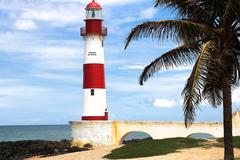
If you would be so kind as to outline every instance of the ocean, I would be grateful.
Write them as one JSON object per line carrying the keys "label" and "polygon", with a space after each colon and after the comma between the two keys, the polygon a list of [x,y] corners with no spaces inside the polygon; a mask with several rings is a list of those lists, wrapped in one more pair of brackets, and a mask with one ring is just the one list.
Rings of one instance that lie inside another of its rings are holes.
{"label": "ocean", "polygon": [[[24,125],[20,126],[0,126],[0,142],[5,141],[11,141],[32,140],[44,140],[57,141],[65,139],[69,140],[71,139],[70,130],[70,126],[68,125]],[[140,139],[148,138],[150,136],[149,135],[143,132],[131,132],[123,139],[125,140]],[[200,139],[213,138],[215,138],[214,137],[208,134],[202,133],[198,133],[191,136],[189,137],[194,138]]]}
{"label": "ocean", "polygon": [[30,140],[45,140],[58,141],[64,139],[70,140],[71,136],[70,135],[70,126],[68,125],[25,125],[21,126],[0,126],[0,142],[3,141],[11,141]]}

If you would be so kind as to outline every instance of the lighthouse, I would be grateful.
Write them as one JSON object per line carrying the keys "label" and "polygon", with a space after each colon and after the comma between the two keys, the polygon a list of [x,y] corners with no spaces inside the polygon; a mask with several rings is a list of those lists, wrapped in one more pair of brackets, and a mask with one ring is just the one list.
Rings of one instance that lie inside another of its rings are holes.
{"label": "lighthouse", "polygon": [[83,121],[96,120],[108,120],[108,116],[106,100],[105,78],[104,65],[104,39],[107,35],[107,28],[103,27],[103,23],[102,10],[101,6],[94,0],[85,7],[86,12],[85,23],[85,27],[80,29],[80,33],[83,38],[84,42],[84,53],[83,76],[83,102],[82,119]]}

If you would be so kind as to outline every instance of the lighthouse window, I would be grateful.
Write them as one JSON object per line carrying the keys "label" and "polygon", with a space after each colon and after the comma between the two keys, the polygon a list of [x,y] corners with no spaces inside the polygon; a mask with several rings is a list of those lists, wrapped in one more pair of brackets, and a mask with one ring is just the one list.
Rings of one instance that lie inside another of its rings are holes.
{"label": "lighthouse window", "polygon": [[94,89],[91,89],[91,96],[94,96]]}

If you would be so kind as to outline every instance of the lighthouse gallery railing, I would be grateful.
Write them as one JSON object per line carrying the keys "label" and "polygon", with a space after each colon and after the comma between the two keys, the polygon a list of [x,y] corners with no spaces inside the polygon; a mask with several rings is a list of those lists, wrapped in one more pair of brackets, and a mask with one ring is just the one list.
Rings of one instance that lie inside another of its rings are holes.
{"label": "lighthouse gallery railing", "polygon": [[[86,34],[86,29],[87,28],[84,27],[80,28],[80,34],[81,36],[85,36]],[[107,36],[107,28],[106,27],[102,27],[102,34],[103,36]]]}

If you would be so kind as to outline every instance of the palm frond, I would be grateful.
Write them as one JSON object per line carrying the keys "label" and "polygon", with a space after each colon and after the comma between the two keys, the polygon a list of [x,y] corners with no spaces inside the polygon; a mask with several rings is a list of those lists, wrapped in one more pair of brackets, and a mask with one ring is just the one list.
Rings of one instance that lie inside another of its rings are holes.
{"label": "palm frond", "polygon": [[203,3],[198,3],[197,1],[193,0],[154,0],[155,7],[162,6],[166,6],[166,8],[169,8],[173,10],[173,12],[176,12],[178,16],[183,17],[189,18],[193,18],[193,16],[197,14],[197,15],[201,15],[201,19],[202,18],[208,17],[209,19],[209,14],[204,9],[201,5]]}
{"label": "palm frond", "polygon": [[235,53],[234,56],[232,65],[233,67],[233,73],[231,77],[232,77],[232,81],[231,83],[233,87],[235,87],[239,86],[240,76],[240,66],[239,59],[237,55],[238,54],[239,55],[240,53],[240,51],[236,49],[232,49],[233,52],[237,53],[236,55]]}
{"label": "palm frond", "polygon": [[210,58],[207,65],[206,66],[208,71],[206,77],[207,80],[205,80],[204,87],[202,93],[203,98],[205,99],[215,108],[220,105],[221,105],[223,100],[222,97],[222,83],[221,79],[225,69],[224,68],[224,64],[221,59],[221,58],[214,57],[214,53],[213,55],[211,54],[212,57]]}
{"label": "palm frond", "polygon": [[211,105],[212,106],[215,108],[220,105],[221,105],[223,101],[222,92],[221,88],[219,87],[222,85],[218,83],[220,82],[216,82],[214,83],[205,85],[202,93],[204,99],[207,99],[208,101]]}
{"label": "palm frond", "polygon": [[238,34],[240,31],[240,21],[237,27],[236,26],[235,32]]}
{"label": "palm frond", "polygon": [[232,15],[233,15],[232,8],[232,4],[230,0],[229,0],[226,5],[226,8],[225,8],[223,16],[222,15],[223,21],[223,25],[226,29],[227,28],[233,24],[235,19],[234,19]]}
{"label": "palm frond", "polygon": [[179,18],[185,18],[190,19],[193,21],[200,22],[204,24],[213,24],[213,26],[217,26],[218,23],[217,18],[220,16],[218,15],[222,15],[222,11],[225,5],[225,2],[222,0],[212,0],[208,1],[204,0],[154,0],[155,7],[162,6],[166,6],[166,8],[171,9],[176,13]]}
{"label": "palm frond", "polygon": [[[240,49],[235,48],[231,48],[232,52],[236,55],[240,55]],[[237,59],[236,56],[235,58]],[[240,47],[240,46],[239,45],[239,47]]]}
{"label": "palm frond", "polygon": [[231,6],[233,11],[239,22],[240,22],[240,14],[239,10],[240,6],[240,1],[238,0],[231,0],[232,6]]}
{"label": "palm frond", "polygon": [[140,76],[139,81],[140,85],[143,85],[144,82],[156,72],[162,69],[167,69],[184,65],[192,64],[193,60],[195,60],[198,55],[199,55],[201,48],[201,46],[197,43],[191,43],[189,44],[184,44],[175,48],[167,52],[158,58],[153,61],[147,66],[145,68]]}
{"label": "palm frond", "polygon": [[236,20],[232,23],[232,27],[234,31],[238,31],[237,30],[239,27],[240,22],[237,20]]}
{"label": "palm frond", "polygon": [[146,22],[137,26],[133,28],[127,37],[125,41],[125,49],[128,47],[129,43],[133,40],[137,40],[141,38],[148,38],[150,37],[154,39],[163,40],[170,39],[178,41],[180,41],[183,39],[190,42],[201,39],[209,33],[211,33],[211,28],[200,23],[193,22],[188,20],[162,20],[164,21]]}
{"label": "palm frond", "polygon": [[187,82],[183,90],[182,95],[184,98],[184,106],[183,111],[184,109],[185,125],[187,127],[189,127],[195,119],[195,112],[198,107],[199,107],[199,103],[200,103],[202,99],[201,96],[201,90],[202,90],[207,79],[206,76],[208,72],[207,67],[208,60],[210,59],[209,53],[209,49],[216,44],[211,40],[204,44],[200,55],[196,63],[195,64],[191,74],[187,81]]}

